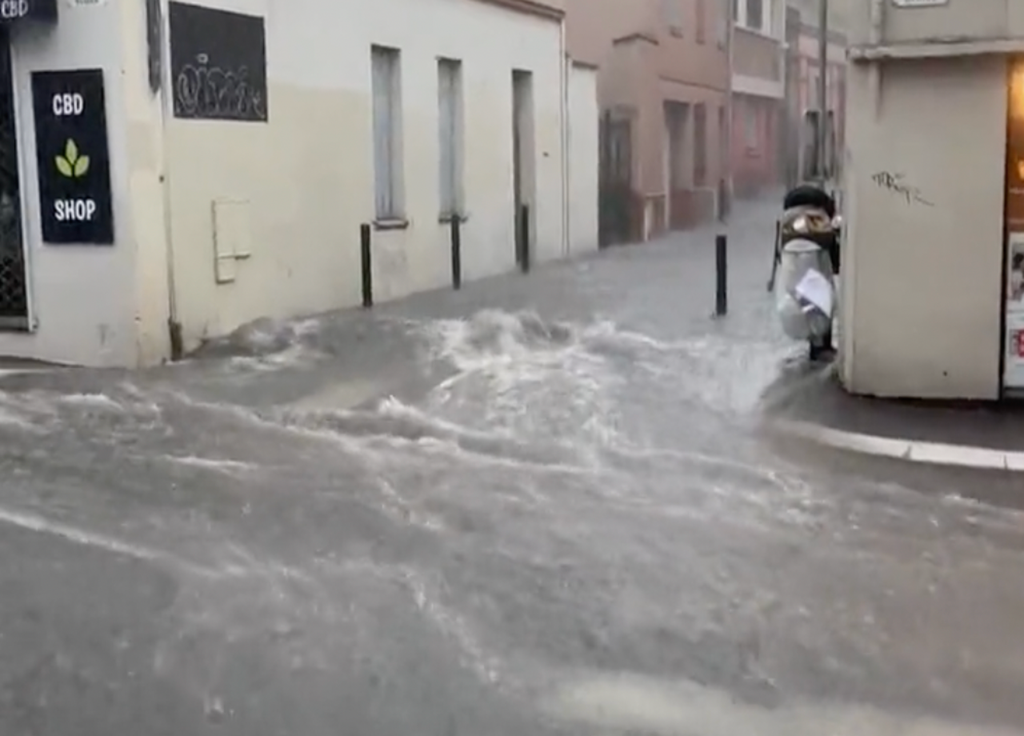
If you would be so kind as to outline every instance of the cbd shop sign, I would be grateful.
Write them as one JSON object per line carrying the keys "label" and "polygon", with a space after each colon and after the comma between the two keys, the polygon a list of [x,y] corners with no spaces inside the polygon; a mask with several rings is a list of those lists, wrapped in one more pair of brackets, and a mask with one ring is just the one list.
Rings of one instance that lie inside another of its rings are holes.
{"label": "cbd shop sign", "polygon": [[114,239],[109,157],[102,69],[36,72],[32,76],[42,236],[44,242],[59,244],[112,244]]}
{"label": "cbd shop sign", "polygon": [[22,19],[28,19],[54,21],[57,17],[57,0],[0,0],[0,23],[16,21]]}

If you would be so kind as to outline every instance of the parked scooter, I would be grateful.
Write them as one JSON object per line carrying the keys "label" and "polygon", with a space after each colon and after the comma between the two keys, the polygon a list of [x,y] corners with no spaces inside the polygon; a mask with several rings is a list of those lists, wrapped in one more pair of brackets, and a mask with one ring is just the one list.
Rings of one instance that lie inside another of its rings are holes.
{"label": "parked scooter", "polygon": [[784,212],[777,224],[777,228],[769,290],[775,292],[776,306],[785,333],[791,338],[808,341],[810,360],[818,361],[833,355],[833,324],[836,312],[836,277],[840,269],[841,218],[837,215],[835,200],[821,188],[811,185],[803,185],[790,190],[783,199]]}

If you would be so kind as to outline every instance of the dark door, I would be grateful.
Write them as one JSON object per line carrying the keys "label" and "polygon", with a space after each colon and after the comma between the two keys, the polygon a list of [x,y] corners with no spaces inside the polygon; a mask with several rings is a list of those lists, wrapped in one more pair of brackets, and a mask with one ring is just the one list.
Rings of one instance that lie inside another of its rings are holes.
{"label": "dark door", "polygon": [[527,271],[530,267],[531,243],[535,214],[533,210],[534,176],[534,159],[532,117],[533,113],[532,84],[532,72],[514,69],[513,77],[513,159],[516,262],[522,270]]}
{"label": "dark door", "polygon": [[16,111],[14,97],[9,29],[0,25],[0,329],[25,330],[29,327],[28,314],[27,277],[21,217],[21,198],[18,159]]}
{"label": "dark door", "polygon": [[599,185],[599,242],[602,247],[631,241],[639,236],[637,224],[634,217],[635,212],[632,179],[632,163],[631,146],[632,138],[631,121],[629,117],[616,117],[609,111],[605,111],[600,124]]}

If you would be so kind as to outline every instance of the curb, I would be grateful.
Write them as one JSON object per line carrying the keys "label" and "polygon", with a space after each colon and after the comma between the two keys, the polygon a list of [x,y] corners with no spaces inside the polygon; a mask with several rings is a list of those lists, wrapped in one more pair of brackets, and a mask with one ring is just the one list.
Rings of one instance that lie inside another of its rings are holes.
{"label": "curb", "polygon": [[1002,450],[973,446],[911,440],[903,438],[894,438],[840,430],[806,421],[779,420],[774,423],[786,434],[840,450],[919,463],[978,469],[1017,472],[1024,472],[1024,452]]}

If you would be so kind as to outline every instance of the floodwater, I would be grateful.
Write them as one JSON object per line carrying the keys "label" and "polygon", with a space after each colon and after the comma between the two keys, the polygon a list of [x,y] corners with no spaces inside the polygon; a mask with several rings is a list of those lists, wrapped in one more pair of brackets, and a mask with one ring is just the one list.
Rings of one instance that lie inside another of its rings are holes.
{"label": "floodwater", "polygon": [[374,310],[250,328],[183,364],[145,372],[73,371],[7,376],[0,387],[0,732],[10,735],[185,734],[400,736],[588,734],[923,736],[1024,734],[1024,515],[1011,503],[993,502],[980,488],[1013,494],[1015,479],[881,463],[788,444],[771,433],[769,396],[818,378],[803,365],[800,348],[779,337],[765,290],[771,208],[750,206],[731,228],[731,313],[712,321],[711,231],[700,231],[543,270],[472,285],[460,293],[426,295]]}

